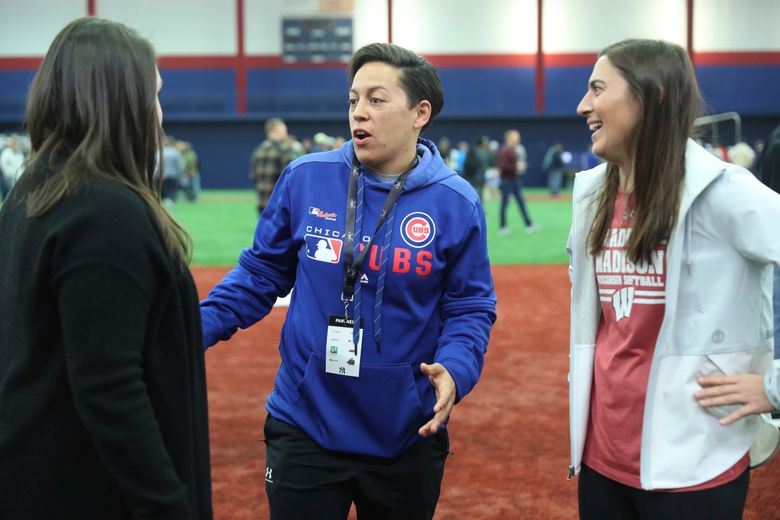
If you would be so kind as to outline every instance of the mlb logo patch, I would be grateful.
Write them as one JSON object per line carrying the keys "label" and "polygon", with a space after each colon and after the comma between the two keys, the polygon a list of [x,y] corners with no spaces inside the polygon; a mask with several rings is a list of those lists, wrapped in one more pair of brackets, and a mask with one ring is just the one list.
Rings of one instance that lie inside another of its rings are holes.
{"label": "mlb logo patch", "polygon": [[315,207],[308,207],[308,214],[320,218],[331,221],[335,221],[337,216],[336,212],[327,212],[323,211],[319,208]]}
{"label": "mlb logo patch", "polygon": [[400,229],[403,240],[410,246],[416,248],[421,248],[425,247],[431,243],[435,237],[436,229],[434,221],[428,214],[421,212],[414,212],[409,214],[402,220]]}
{"label": "mlb logo patch", "polygon": [[340,260],[340,256],[343,244],[342,240],[330,237],[326,237],[310,234],[304,236],[306,244],[306,253],[307,257],[318,261],[337,264]]}

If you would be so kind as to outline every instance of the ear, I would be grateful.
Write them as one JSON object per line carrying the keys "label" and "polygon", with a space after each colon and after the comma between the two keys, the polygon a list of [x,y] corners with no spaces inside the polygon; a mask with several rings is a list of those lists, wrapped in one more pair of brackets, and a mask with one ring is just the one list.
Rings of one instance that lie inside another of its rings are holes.
{"label": "ear", "polygon": [[415,108],[415,118],[413,128],[416,129],[421,129],[427,124],[431,117],[432,108],[430,102],[427,100],[421,100]]}

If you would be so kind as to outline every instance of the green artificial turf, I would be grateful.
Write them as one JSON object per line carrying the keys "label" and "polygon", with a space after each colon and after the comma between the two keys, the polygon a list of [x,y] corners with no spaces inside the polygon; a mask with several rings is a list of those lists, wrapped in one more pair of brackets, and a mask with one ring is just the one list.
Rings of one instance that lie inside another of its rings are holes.
{"label": "green artificial turf", "polygon": [[[254,194],[251,190],[206,190],[196,204],[180,201],[173,209],[174,218],[191,234],[194,246],[192,266],[233,266],[241,250],[251,245],[257,217]],[[526,235],[516,202],[512,200],[508,209],[507,218],[511,234],[502,236],[498,232],[499,201],[494,199],[484,201],[488,228],[488,242],[491,264],[553,264],[566,263],[565,245],[570,225],[571,203],[567,194],[557,199],[549,198],[543,189],[526,189],[525,193],[530,213],[534,223],[542,226],[542,232]]]}

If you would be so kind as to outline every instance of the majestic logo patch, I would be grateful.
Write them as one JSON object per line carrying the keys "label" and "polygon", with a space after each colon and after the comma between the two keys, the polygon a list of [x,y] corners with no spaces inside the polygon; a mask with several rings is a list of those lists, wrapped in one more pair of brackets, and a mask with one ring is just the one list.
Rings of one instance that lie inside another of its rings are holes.
{"label": "majestic logo patch", "polygon": [[341,239],[310,234],[304,236],[306,243],[306,253],[307,257],[318,261],[330,263],[339,263],[343,243]]}
{"label": "majestic logo patch", "polygon": [[424,212],[413,212],[408,215],[402,220],[400,228],[402,239],[410,246],[416,248],[422,248],[430,244],[434,240],[436,229],[435,224],[432,218]]}
{"label": "majestic logo patch", "polygon": [[335,221],[337,216],[336,212],[323,212],[320,208],[312,207],[308,207],[308,214],[316,216],[318,218],[322,218],[326,220]]}

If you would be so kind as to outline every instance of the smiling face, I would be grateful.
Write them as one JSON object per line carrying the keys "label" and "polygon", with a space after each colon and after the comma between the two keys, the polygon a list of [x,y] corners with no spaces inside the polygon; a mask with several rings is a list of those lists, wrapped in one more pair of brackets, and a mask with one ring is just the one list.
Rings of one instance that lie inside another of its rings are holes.
{"label": "smiling face", "polygon": [[430,103],[424,100],[410,108],[407,96],[400,83],[402,70],[382,62],[370,62],[363,65],[355,74],[349,94],[349,119],[355,152],[359,161],[377,173],[394,175],[404,173],[415,157],[417,139],[421,130],[430,118]]}
{"label": "smiling face", "polygon": [[631,92],[628,82],[610,62],[607,56],[601,56],[596,63],[589,81],[589,89],[577,107],[577,114],[587,118],[587,122],[592,133],[593,153],[598,156],[619,166],[621,170],[628,171],[632,162],[631,139],[641,114],[641,105]]}

